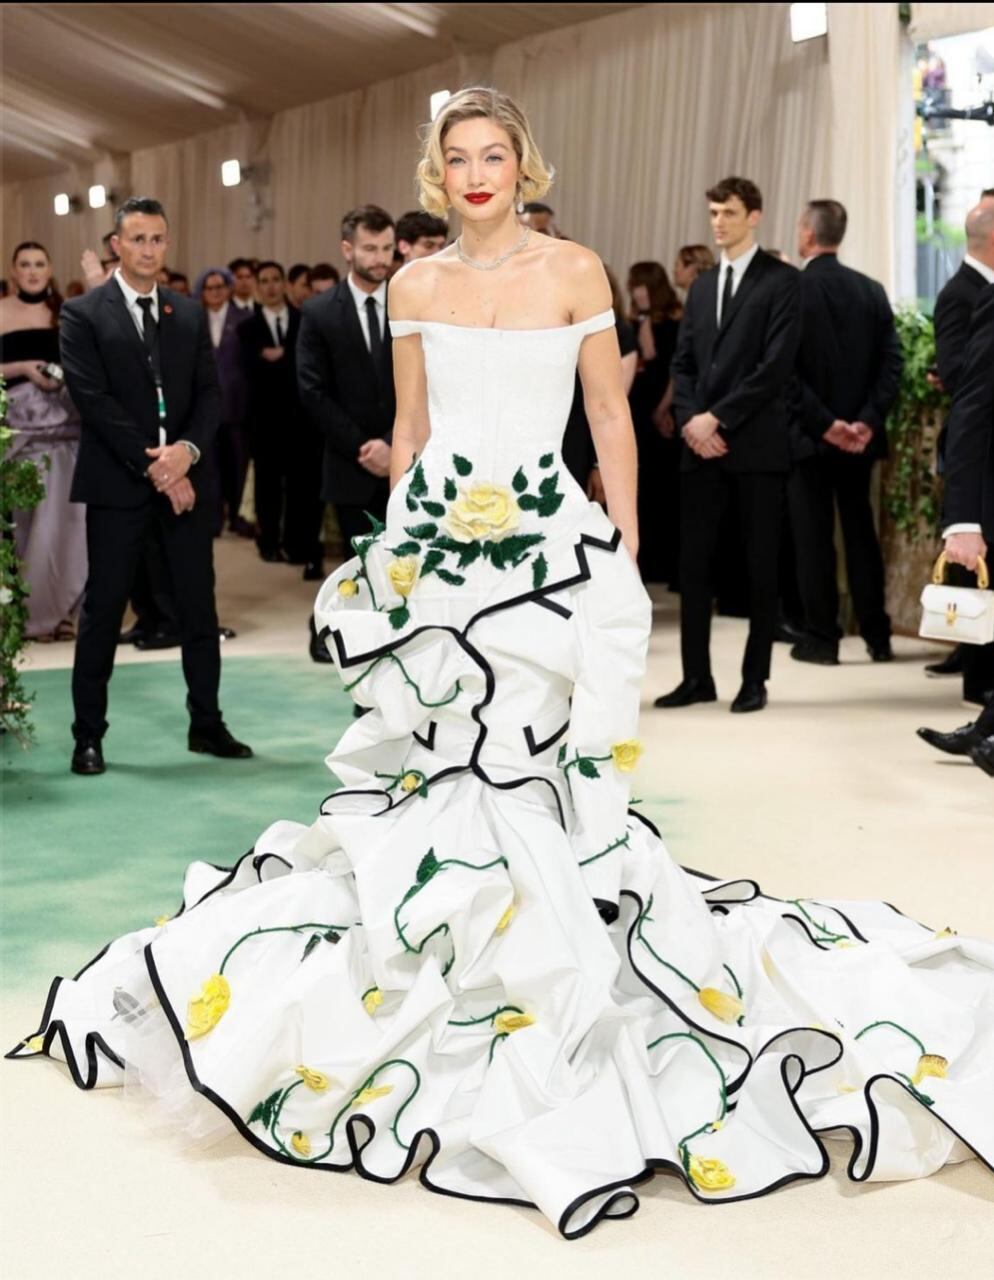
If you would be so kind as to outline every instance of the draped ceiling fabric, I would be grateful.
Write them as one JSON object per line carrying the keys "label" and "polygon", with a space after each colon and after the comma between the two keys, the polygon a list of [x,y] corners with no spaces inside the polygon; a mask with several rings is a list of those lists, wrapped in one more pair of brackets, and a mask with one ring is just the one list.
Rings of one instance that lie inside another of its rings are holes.
{"label": "draped ceiling fabric", "polygon": [[[521,100],[558,178],[549,198],[565,233],[593,247],[621,274],[637,258],[657,257],[669,266],[680,243],[709,240],[704,191],[717,177],[740,172],[757,180],[766,200],[760,243],[794,253],[794,226],[805,198],[833,195],[844,200],[853,214],[844,257],[895,290],[894,227],[914,211],[897,207],[896,159],[901,73],[897,5],[830,5],[830,38],[791,44],[787,4],[639,6],[484,51],[466,52],[396,77],[253,121],[102,159],[100,164],[4,187],[4,244],[31,236],[50,245],[60,280],[78,275],[79,252],[110,226],[109,210],[55,219],[51,199],[58,190],[84,191],[94,181],[162,199],[170,214],[173,240],[170,262],[190,273],[238,254],[340,263],[337,226],[343,210],[363,201],[379,202],[396,214],[415,207],[413,169],[431,92],[470,83],[493,83]],[[236,189],[220,187],[219,163],[233,156],[254,167],[253,177]],[[985,6],[915,6],[920,9]]]}
{"label": "draped ceiling fabric", "polygon": [[919,42],[976,31],[994,26],[994,3],[911,3],[910,34]]}

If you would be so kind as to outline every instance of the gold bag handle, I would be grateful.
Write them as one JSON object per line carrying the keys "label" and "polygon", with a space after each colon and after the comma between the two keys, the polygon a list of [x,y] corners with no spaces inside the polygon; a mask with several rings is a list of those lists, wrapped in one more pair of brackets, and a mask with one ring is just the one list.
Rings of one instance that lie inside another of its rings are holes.
{"label": "gold bag handle", "polygon": [[[933,567],[932,582],[937,585],[943,584],[947,565],[947,557],[944,550],[938,557]],[[979,556],[976,573],[978,587],[986,590],[989,586],[989,574],[984,556]]]}

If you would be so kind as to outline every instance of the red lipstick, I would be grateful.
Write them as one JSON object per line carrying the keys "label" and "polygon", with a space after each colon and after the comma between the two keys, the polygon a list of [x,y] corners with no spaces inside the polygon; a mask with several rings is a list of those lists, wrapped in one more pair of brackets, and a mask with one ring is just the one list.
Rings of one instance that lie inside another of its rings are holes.
{"label": "red lipstick", "polygon": [[481,205],[487,203],[492,197],[492,193],[475,193],[471,194],[468,194],[465,198],[469,203]]}

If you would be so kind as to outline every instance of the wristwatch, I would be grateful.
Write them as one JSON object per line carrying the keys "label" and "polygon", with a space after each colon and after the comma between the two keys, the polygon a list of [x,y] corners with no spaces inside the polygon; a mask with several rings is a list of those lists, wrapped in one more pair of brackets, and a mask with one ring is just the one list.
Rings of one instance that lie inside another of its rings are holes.
{"label": "wristwatch", "polygon": [[176,443],[182,444],[186,448],[190,455],[191,461],[191,465],[195,465],[199,462],[201,454],[199,449],[191,442],[187,440],[181,440]]}

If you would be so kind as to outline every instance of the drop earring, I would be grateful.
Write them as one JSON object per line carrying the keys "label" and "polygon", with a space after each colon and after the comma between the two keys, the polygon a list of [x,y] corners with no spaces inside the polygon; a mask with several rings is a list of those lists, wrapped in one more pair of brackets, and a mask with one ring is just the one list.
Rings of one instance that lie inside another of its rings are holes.
{"label": "drop earring", "polygon": [[517,195],[516,212],[520,215],[524,213],[525,209],[525,203],[523,200],[520,186],[517,189]]}

